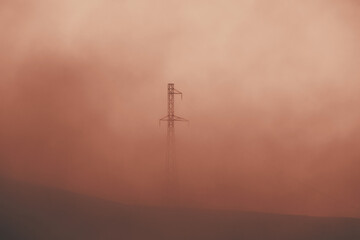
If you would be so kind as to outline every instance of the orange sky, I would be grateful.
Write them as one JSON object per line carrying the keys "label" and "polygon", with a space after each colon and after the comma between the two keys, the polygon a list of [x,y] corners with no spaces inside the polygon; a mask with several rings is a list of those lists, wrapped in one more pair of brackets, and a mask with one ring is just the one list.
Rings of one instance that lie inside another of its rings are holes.
{"label": "orange sky", "polygon": [[360,111],[360,69],[360,4],[355,1],[345,0],[288,1],[282,0],[207,1],[137,0],[128,1],[80,0],[46,1],[4,0],[0,2],[0,27],[2,34],[0,41],[0,174],[127,202],[144,203],[159,203],[164,172],[165,126],[158,128],[158,119],[166,114],[166,83],[171,82],[184,93],[184,100],[176,105],[178,114],[191,120],[190,126],[177,124],[179,176],[183,201],[191,205],[313,215],[360,216],[360,178],[358,172],[360,165]]}

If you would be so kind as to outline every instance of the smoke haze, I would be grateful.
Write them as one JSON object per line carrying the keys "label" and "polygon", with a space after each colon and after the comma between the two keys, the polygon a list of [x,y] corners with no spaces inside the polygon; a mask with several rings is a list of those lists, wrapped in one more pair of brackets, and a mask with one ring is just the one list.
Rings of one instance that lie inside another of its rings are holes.
{"label": "smoke haze", "polygon": [[360,217],[360,177],[358,173],[360,166],[360,113],[358,109],[360,102],[360,4],[355,0],[277,1],[253,0],[231,1],[156,1],[142,0],[122,1],[78,0],[50,1],[0,0],[0,51],[0,174],[5,176],[81,192],[124,202],[154,204],[161,204],[165,165],[165,126],[158,127],[158,119],[166,115],[166,83],[171,82],[184,93],[184,100],[176,99],[176,113],[191,120],[191,126],[176,124],[180,188],[184,203],[194,206],[315,215],[350,216]]}

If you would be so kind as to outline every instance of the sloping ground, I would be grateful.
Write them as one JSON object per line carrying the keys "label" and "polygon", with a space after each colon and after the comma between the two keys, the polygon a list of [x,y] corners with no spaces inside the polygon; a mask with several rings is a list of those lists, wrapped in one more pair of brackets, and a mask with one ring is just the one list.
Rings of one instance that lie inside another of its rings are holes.
{"label": "sloping ground", "polygon": [[0,179],[0,239],[7,240],[15,239],[24,240],[32,239],[41,240],[72,239],[77,240],[88,239],[105,240],[110,239],[133,240],[141,240],[164,239],[168,240],[187,239],[201,240],[206,239],[243,239],[276,240],[289,239],[293,240],[300,239],[308,240],[341,239],[360,239],[360,219],[340,218],[324,218],[256,213],[229,211],[188,209],[176,209],[153,207],[127,206],[94,198],[59,190],[43,188]]}

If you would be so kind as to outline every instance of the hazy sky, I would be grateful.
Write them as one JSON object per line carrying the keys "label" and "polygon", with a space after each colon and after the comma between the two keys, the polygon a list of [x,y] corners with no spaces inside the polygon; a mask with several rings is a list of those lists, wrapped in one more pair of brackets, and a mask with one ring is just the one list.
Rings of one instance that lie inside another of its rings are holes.
{"label": "hazy sky", "polygon": [[192,121],[189,128],[186,124],[177,124],[178,160],[181,201],[195,206],[316,215],[360,216],[360,109],[360,2],[353,0],[311,0],[300,1],[278,0],[197,1],[149,0],[114,1],[106,0],[0,0],[0,171],[2,175],[126,202],[157,204],[161,202],[165,167],[165,125],[158,127],[158,119],[166,115],[166,83],[171,82],[184,93],[184,100],[177,99],[176,112]]}

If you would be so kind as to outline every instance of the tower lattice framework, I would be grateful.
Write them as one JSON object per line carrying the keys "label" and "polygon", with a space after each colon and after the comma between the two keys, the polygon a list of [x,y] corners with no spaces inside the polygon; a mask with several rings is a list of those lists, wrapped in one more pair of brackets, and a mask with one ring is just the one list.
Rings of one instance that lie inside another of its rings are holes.
{"label": "tower lattice framework", "polygon": [[182,99],[182,92],[176,90],[173,83],[168,83],[168,93],[167,97],[168,103],[168,115],[160,119],[160,121],[167,121],[167,138],[166,161],[166,170],[169,187],[173,187],[177,182],[177,175],[176,156],[175,149],[176,151],[175,140],[175,121],[179,121],[188,122],[188,120],[184,118],[175,115],[175,95],[180,95]]}

